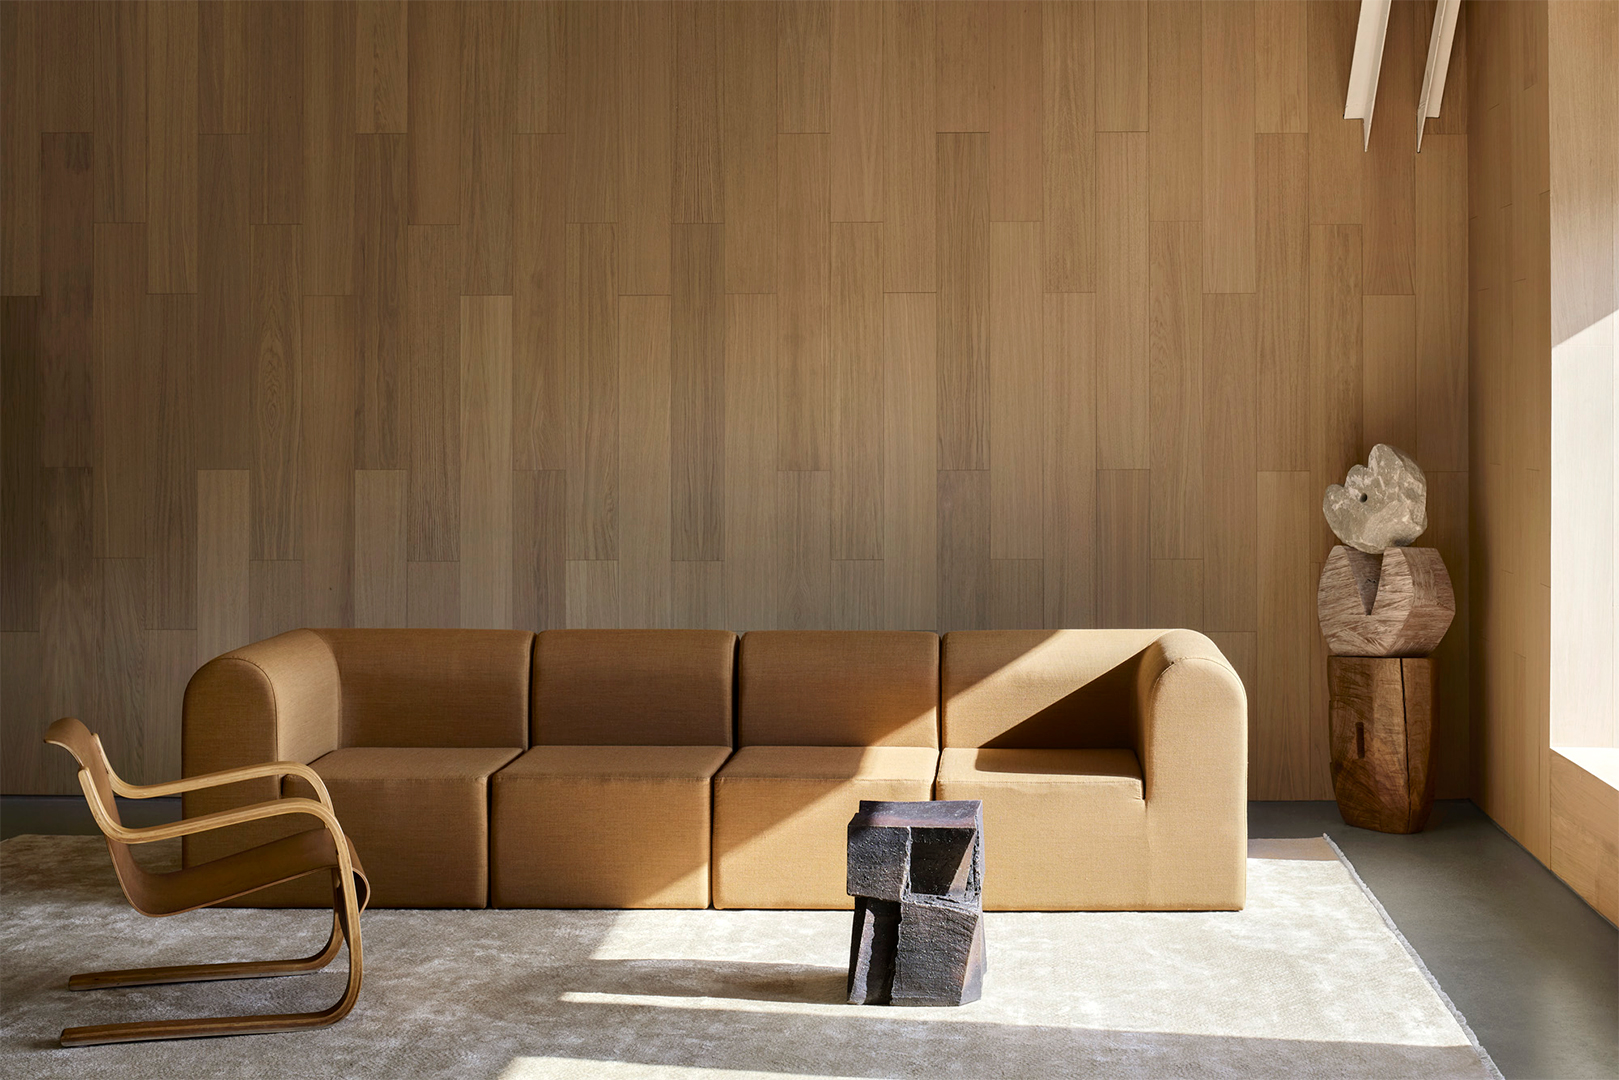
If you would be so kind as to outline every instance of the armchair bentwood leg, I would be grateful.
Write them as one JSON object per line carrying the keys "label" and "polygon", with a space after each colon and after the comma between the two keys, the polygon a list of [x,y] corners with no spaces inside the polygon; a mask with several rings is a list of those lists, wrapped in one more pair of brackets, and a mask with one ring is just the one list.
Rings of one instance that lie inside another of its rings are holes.
{"label": "armchair bentwood leg", "polygon": [[[344,995],[329,1008],[315,1012],[148,1021],[66,1028],[59,1038],[63,1046],[275,1032],[320,1027],[336,1023],[352,1009],[362,984],[362,953],[359,916],[369,898],[369,886],[358,856],[334,815],[329,795],[319,776],[302,763],[280,762],[235,769],[163,784],[139,786],[126,783],[113,770],[97,737],[76,719],[64,718],[53,723],[44,740],[70,751],[79,764],[78,777],[95,820],[105,836],[119,881],[132,906],[144,915],[160,917],[208,907],[272,885],[319,872],[330,873],[333,889],[333,927],[327,944],[312,956],[294,959],[145,968],[77,974],[68,981],[71,990],[264,977],[312,972],[328,966],[346,942],[350,953],[349,975]],[[318,799],[275,799],[152,828],[126,828],[120,821],[114,796],[148,798],[254,779],[297,774],[314,788]],[[135,861],[128,846],[188,835],[294,813],[317,818],[317,827],[200,865],[168,873],[150,873]]]}

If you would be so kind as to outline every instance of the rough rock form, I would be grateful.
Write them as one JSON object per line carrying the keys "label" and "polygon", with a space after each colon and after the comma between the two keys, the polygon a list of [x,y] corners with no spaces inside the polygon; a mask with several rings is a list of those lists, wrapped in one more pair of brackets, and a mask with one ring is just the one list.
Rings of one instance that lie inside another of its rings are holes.
{"label": "rough rock form", "polygon": [[1318,618],[1331,655],[1369,657],[1424,657],[1435,651],[1455,616],[1455,601],[1451,580],[1436,548],[1392,548],[1378,556],[1336,545],[1325,562],[1318,585]]}
{"label": "rough rock form", "polygon": [[1421,468],[1404,452],[1385,444],[1377,444],[1372,450],[1366,466],[1357,465],[1351,468],[1343,485],[1330,485],[1324,495],[1323,512],[1334,533],[1346,545],[1371,554],[1380,554],[1388,548],[1411,545],[1426,528],[1426,480]]}
{"label": "rough rock form", "polygon": [[978,999],[986,965],[981,902],[983,871],[982,810],[980,801],[887,802],[863,800],[848,829],[848,893],[856,897],[848,987],[850,1004],[961,1005]]}

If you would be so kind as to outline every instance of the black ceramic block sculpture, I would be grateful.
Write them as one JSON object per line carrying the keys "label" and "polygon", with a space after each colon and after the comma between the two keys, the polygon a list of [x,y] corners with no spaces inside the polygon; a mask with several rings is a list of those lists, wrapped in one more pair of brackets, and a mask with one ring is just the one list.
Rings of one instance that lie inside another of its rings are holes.
{"label": "black ceramic block sculpture", "polygon": [[978,1000],[986,964],[981,901],[983,872],[982,810],[980,801],[883,802],[863,800],[848,828],[848,893],[856,898],[848,985],[851,1004],[958,1005]]}

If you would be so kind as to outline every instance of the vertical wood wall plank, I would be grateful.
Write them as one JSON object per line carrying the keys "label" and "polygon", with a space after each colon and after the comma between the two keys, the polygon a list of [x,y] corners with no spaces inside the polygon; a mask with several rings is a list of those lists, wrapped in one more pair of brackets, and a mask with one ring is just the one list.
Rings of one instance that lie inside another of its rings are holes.
{"label": "vertical wood wall plank", "polygon": [[831,5],[831,72],[828,139],[831,220],[838,222],[869,222],[881,220],[884,206],[881,163],[883,64],[882,8],[870,0],[842,0]]}
{"label": "vertical wood wall plank", "polygon": [[990,629],[1022,629],[1040,625],[1043,619],[1044,586],[1042,577],[1043,563],[1038,559],[991,559],[991,587],[989,625]]}
{"label": "vertical wood wall plank", "polygon": [[457,224],[460,212],[461,89],[460,64],[463,5],[449,0],[426,0],[411,6],[407,23],[408,49],[408,123],[411,213],[410,224]]}
{"label": "vertical wood wall plank", "polygon": [[255,223],[300,224],[303,211],[304,85],[303,26],[305,11],[302,4],[291,0],[275,0],[248,5],[248,66],[249,122],[255,138]]}
{"label": "vertical wood wall plank", "polygon": [[883,564],[885,629],[932,630],[938,626],[938,584],[937,297],[924,293],[896,293],[883,296],[883,403],[884,413]]}
{"label": "vertical wood wall plank", "polygon": [[827,629],[833,624],[834,582],[830,546],[830,475],[823,471],[778,471],[776,537],[778,593],[777,625],[784,629]]}
{"label": "vertical wood wall plank", "polygon": [[363,470],[354,473],[354,625],[362,627],[402,627],[407,624],[406,529],[407,474],[402,470]]}
{"label": "vertical wood wall plank", "polygon": [[191,2],[174,2],[152,6],[147,36],[147,129],[145,133],[148,241],[148,288],[155,293],[194,293],[197,289],[198,253],[198,6]]}
{"label": "vertical wood wall plank", "polygon": [[1203,547],[1203,629],[1245,632],[1257,626],[1256,502],[1257,404],[1258,392],[1257,297],[1239,294],[1204,297],[1202,327],[1204,449],[1201,488],[1206,493]]}
{"label": "vertical wood wall plank", "polygon": [[[409,226],[408,231],[404,404],[406,466],[410,472],[408,558],[413,562],[448,562],[458,558],[460,527],[460,390],[459,243],[455,227]],[[442,611],[435,600],[432,612]]]}
{"label": "vertical wood wall plank", "polygon": [[[1427,136],[1416,166],[1414,285],[1416,299],[1417,403],[1423,421],[1416,436],[1414,453],[1433,470],[1460,471],[1468,465],[1468,343],[1466,291],[1467,211],[1456,193],[1466,186],[1467,157],[1466,136],[1437,133]],[[1546,204],[1540,199],[1538,212],[1544,219]]]}
{"label": "vertical wood wall plank", "polygon": [[1308,204],[1309,135],[1260,135],[1255,138],[1257,188],[1267,193],[1259,202],[1257,221],[1258,332],[1258,468],[1270,471],[1295,471],[1309,467],[1308,280],[1309,245]]}
{"label": "vertical wood wall plank", "polygon": [[39,450],[41,423],[40,377],[37,332],[37,300],[32,297],[6,297],[0,300],[0,486],[0,592],[0,631],[38,631],[40,616],[40,575],[43,556],[43,497]]}
{"label": "vertical wood wall plank", "polygon": [[883,289],[893,292],[932,291],[936,288],[937,179],[935,49],[935,7],[913,0],[883,6],[883,131],[880,143],[883,171]]}
{"label": "vertical wood wall plank", "polygon": [[1204,142],[1202,95],[1203,6],[1193,0],[1165,0],[1148,4],[1149,83],[1149,204],[1151,221],[1193,221],[1201,218]]}
{"label": "vertical wood wall plank", "polygon": [[1096,109],[1098,131],[1148,131],[1148,81],[1149,65],[1147,0],[1118,0],[1097,4],[1095,9]]}
{"label": "vertical wood wall plank", "polygon": [[[1361,228],[1357,226],[1312,226],[1310,240],[1309,303],[1310,332],[1312,463],[1319,491],[1332,483],[1341,483],[1349,468],[1366,457],[1362,437],[1362,375]],[[1317,544],[1329,548],[1334,541],[1323,517],[1316,522]]]}
{"label": "vertical wood wall plank", "polygon": [[536,471],[522,470],[513,473],[513,627],[535,631],[567,625],[565,551],[566,525],[566,473],[561,470]]}
{"label": "vertical wood wall plank", "polygon": [[94,361],[90,379],[98,422],[93,425],[94,457],[95,554],[99,557],[139,558],[145,554],[146,531],[145,464],[152,376],[142,328],[146,303],[146,228],[139,224],[104,224],[96,227],[93,307],[97,310],[92,337]]}
{"label": "vertical wood wall plank", "polygon": [[824,133],[828,131],[830,60],[830,4],[824,0],[787,0],[778,6],[778,102],[777,131],[784,133]]}
{"label": "vertical wood wall plank", "polygon": [[989,466],[989,202],[989,161],[987,136],[975,134],[941,134],[938,139],[939,389],[939,467],[943,470],[978,470]]}
{"label": "vertical wood wall plank", "polygon": [[1362,372],[1363,430],[1368,446],[1382,441],[1408,451],[1416,445],[1415,437],[1419,419],[1416,377],[1415,297],[1411,296],[1368,296],[1364,296]]}
{"label": "vertical wood wall plank", "polygon": [[843,560],[875,560],[883,557],[882,502],[884,486],[883,423],[884,407],[881,227],[875,224],[839,222],[831,225],[830,392],[832,407],[831,558]]}
{"label": "vertical wood wall plank", "polygon": [[[1412,293],[1415,133],[1410,124],[1373,124],[1369,147],[1361,154],[1363,213],[1363,269],[1365,293],[1381,295]],[[1385,117],[1415,115],[1431,20],[1420,19],[1416,2],[1392,3],[1377,85],[1376,114]]]}
{"label": "vertical wood wall plank", "polygon": [[615,560],[570,560],[566,565],[567,611],[567,626],[577,628],[613,628],[621,625],[618,573],[619,565]]}
{"label": "vertical wood wall plank", "polygon": [[404,134],[408,129],[408,76],[409,70],[408,5],[406,0],[362,0],[356,7],[356,26],[354,60],[354,96],[355,112],[353,129],[356,134]]}
{"label": "vertical wood wall plank", "polygon": [[[49,2],[11,5],[18,8],[36,7],[34,18],[37,29],[37,81],[39,130],[51,132],[83,132],[95,130],[95,67],[96,13],[94,5],[60,0]],[[19,27],[27,21],[19,19]]]}
{"label": "vertical wood wall plank", "polygon": [[1308,4],[1309,154],[1309,223],[1358,224],[1362,219],[1362,123],[1341,118],[1356,34],[1359,5],[1351,0],[1324,0]]}
{"label": "vertical wood wall plank", "polygon": [[466,297],[460,299],[461,423],[460,543],[459,548],[461,626],[507,628],[512,626],[513,523],[512,422],[510,389],[512,377],[512,301],[506,296]]}
{"label": "vertical wood wall plank", "polygon": [[49,719],[43,697],[42,633],[37,632],[0,632],[0,708],[8,720],[0,730],[0,746],[5,753],[7,785],[11,790],[35,793],[68,793],[75,778],[66,762],[49,765],[41,743],[44,730],[55,718]]}
{"label": "vertical wood wall plank", "polygon": [[1149,623],[1151,570],[1150,543],[1150,471],[1099,469],[1096,474],[1095,589],[1098,627],[1141,627]]}
{"label": "vertical wood wall plank", "polygon": [[983,629],[989,626],[991,585],[990,546],[990,473],[986,470],[940,470],[937,475],[938,545],[938,628],[941,633],[956,629]]}
{"label": "vertical wood wall plank", "polygon": [[1255,152],[1255,43],[1254,8],[1244,0],[1203,6],[1202,77],[1204,154],[1203,159],[1203,289],[1212,293],[1250,293],[1256,291]]}
{"label": "vertical wood wall plank", "polygon": [[720,138],[725,246],[725,290],[730,293],[773,292],[775,280],[777,179],[776,160],[778,5],[760,0],[745,0],[720,5],[721,134]]}
{"label": "vertical wood wall plank", "polygon": [[304,616],[315,626],[348,626],[354,621],[355,501],[355,433],[353,419],[357,411],[358,375],[354,300],[349,296],[310,296],[303,300],[301,356],[302,460],[301,509]]}
{"label": "vertical wood wall plank", "polygon": [[38,295],[40,287],[41,179],[39,152],[42,127],[39,108],[38,19],[45,9],[43,4],[7,3],[0,6],[0,100],[4,101],[5,124],[0,125],[0,146],[5,150],[0,165],[0,293],[7,295]]}
{"label": "vertical wood wall plank", "polygon": [[463,6],[460,69],[461,114],[459,163],[461,172],[459,187],[462,254],[463,292],[467,295],[508,295],[512,294],[513,140],[515,125],[515,11],[505,3],[480,0]]}
{"label": "vertical wood wall plank", "polygon": [[[620,625],[628,627],[665,627],[671,625],[672,577],[671,550],[671,473],[683,472],[678,455],[671,453],[671,427],[684,410],[671,395],[671,301],[664,296],[627,296],[619,301],[620,470],[621,530],[619,551]],[[718,226],[676,225],[676,236],[702,232],[715,252],[722,248]],[[698,427],[717,434],[723,419],[723,395],[710,404],[716,412]],[[713,281],[715,303],[709,317],[723,330],[723,307],[718,281]],[[723,374],[723,340],[714,343],[711,364]],[[716,498],[712,513],[716,520],[723,511],[723,498]],[[673,502],[675,520],[680,520],[682,504],[678,497]],[[722,558],[723,550],[716,542],[714,559]],[[717,459],[722,448],[714,446],[712,452]]]}
{"label": "vertical wood wall plank", "polygon": [[1144,469],[1150,465],[1148,366],[1149,213],[1147,182],[1148,148],[1144,132],[1098,134],[1098,262],[1108,270],[1098,276],[1096,336],[1097,374],[1097,467],[1101,469]]}
{"label": "vertical wood wall plank", "polygon": [[621,104],[618,68],[622,51],[619,30],[619,13],[611,4],[569,3],[566,18],[566,50],[567,102],[563,130],[568,131],[570,152],[567,191],[567,220],[571,223],[599,223],[616,221],[620,211]]}
{"label": "vertical wood wall plank", "polygon": [[[722,199],[720,161],[720,74],[718,68],[718,5],[710,0],[685,0],[674,7],[673,31],[674,47],[673,72],[674,116],[673,209],[674,221],[707,223],[721,220]],[[645,63],[634,47],[626,49],[627,64],[637,67]],[[664,28],[663,37],[666,43],[672,34]]]}
{"label": "vertical wood wall plank", "polygon": [[1044,516],[1044,627],[1086,627],[1096,625],[1094,582],[1096,450],[1096,296],[1082,293],[1051,293],[1044,298],[1042,340],[1044,356],[1043,395],[1044,423],[1042,504]]}
{"label": "vertical wood wall plank", "polygon": [[40,432],[40,461],[46,467],[89,467],[93,462],[94,446],[93,349],[92,328],[94,240],[91,136],[83,134],[46,134],[42,139],[42,231],[49,239],[41,249],[38,320],[39,372],[43,423]]}
{"label": "vertical wood wall plank", "polygon": [[304,9],[304,87],[302,248],[305,262],[304,289],[310,295],[346,295],[354,292],[353,269],[355,241],[356,158],[353,58],[355,54],[355,5],[337,0],[320,0]]}
{"label": "vertical wood wall plank", "polygon": [[255,362],[251,395],[254,442],[253,500],[253,553],[256,558],[288,560],[301,557],[301,403],[303,366],[300,359],[301,331],[301,263],[298,226],[262,225],[251,228],[252,292]]}
{"label": "vertical wood wall plank", "polygon": [[[624,104],[623,135],[620,158],[623,199],[617,224],[618,286],[621,293],[635,295],[670,294],[673,126],[672,105],[675,101],[671,7],[663,2],[628,5],[624,10],[624,49],[621,59],[622,100]],[[713,141],[718,154],[717,132]]]}
{"label": "vertical wood wall plank", "polygon": [[95,53],[95,220],[107,222],[145,222],[147,214],[146,169],[147,131],[147,52],[148,20],[154,8],[137,0],[112,0],[98,5]]}
{"label": "vertical wood wall plank", "polygon": [[90,677],[95,729],[115,767],[127,768],[132,775],[143,775],[142,752],[143,746],[144,634],[146,585],[143,560],[136,558],[105,558],[94,561],[98,577],[100,621],[94,629],[97,662]]}
{"label": "vertical wood wall plank", "polygon": [[246,470],[199,470],[197,474],[197,665],[249,641],[249,564],[251,529],[250,473]]}
{"label": "vertical wood wall plank", "polygon": [[614,235],[611,225],[568,226],[567,253],[568,295],[565,313],[567,370],[565,396],[570,415],[580,421],[570,424],[568,471],[568,557],[581,560],[608,560],[618,558],[618,510],[619,394]]}
{"label": "vertical wood wall plank", "polygon": [[515,148],[516,191],[514,253],[514,466],[523,470],[567,468],[570,425],[566,392],[566,307],[568,299],[568,228],[566,218],[567,137],[563,135],[519,135]]}
{"label": "vertical wood wall plank", "polygon": [[[670,542],[665,544],[664,559],[704,561],[724,558],[725,313],[724,298],[724,234],[720,225],[683,224],[674,226],[675,276],[672,317],[658,322],[653,310],[639,309],[633,315],[621,315],[621,326],[631,325],[642,336],[663,330],[664,340],[656,346],[664,355],[647,374],[671,383],[660,428],[625,422],[621,446],[667,429],[658,447],[668,474],[662,493]],[[634,356],[621,341],[621,395],[629,393],[624,362],[651,363],[646,356]],[[654,343],[636,342],[634,352],[645,353]]]}
{"label": "vertical wood wall plank", "polygon": [[462,626],[459,596],[460,580],[459,563],[452,561],[409,561],[407,565],[407,625],[411,627],[440,628],[458,628]]}
{"label": "vertical wood wall plank", "polygon": [[[99,569],[93,554],[92,472],[90,468],[45,468],[43,485],[45,556],[42,572],[40,636],[40,700],[44,708],[31,738],[36,747],[46,725],[58,717],[95,715],[97,704],[98,641],[102,610]],[[43,777],[48,785],[54,777],[58,784],[68,770],[47,770]],[[66,794],[70,789],[64,785],[54,789]]]}
{"label": "vertical wood wall plank", "polygon": [[[253,130],[249,102],[249,2],[245,0],[221,0],[198,4],[198,131],[204,134],[250,134]],[[206,202],[199,208],[206,213]]]}
{"label": "vertical wood wall plank", "polygon": [[567,31],[565,21],[566,5],[559,0],[538,0],[517,5],[517,133],[563,133],[567,113],[568,87],[566,60]]}
{"label": "vertical wood wall plank", "polygon": [[776,286],[778,299],[778,468],[797,471],[828,469],[831,459],[828,373],[829,247],[829,171],[827,137],[813,134],[778,137],[778,226]]}
{"label": "vertical wood wall plank", "polygon": [[1205,561],[1200,559],[1152,559],[1150,575],[1149,624],[1153,626],[1183,627],[1201,630],[1204,626],[1205,614],[1204,575]]}
{"label": "vertical wood wall plank", "polygon": [[991,559],[1041,559],[1043,551],[1043,446],[1044,383],[1041,240],[1039,223],[995,222],[990,227],[990,415]]}
{"label": "vertical wood wall plank", "polygon": [[716,560],[702,561],[676,561],[671,563],[670,622],[671,626],[704,629],[729,629],[726,617],[724,587],[724,563]]}
{"label": "vertical wood wall plank", "polygon": [[248,569],[249,599],[249,640],[257,641],[308,625],[304,609],[303,568],[300,560],[251,560]]}
{"label": "vertical wood wall plank", "polygon": [[990,125],[990,67],[989,24],[993,4],[984,0],[964,0],[959,3],[939,4],[936,9],[936,83],[938,90],[938,132],[988,132]]}
{"label": "vertical wood wall plank", "polygon": [[1256,131],[1270,133],[1282,132],[1303,133],[1308,131],[1309,84],[1308,79],[1308,0],[1273,0],[1253,6],[1254,43],[1255,113]]}
{"label": "vertical wood wall plank", "polygon": [[396,470],[403,464],[400,433],[407,288],[409,202],[407,137],[401,133],[356,136],[355,239],[353,258],[359,386],[356,416],[356,466],[363,469]]}
{"label": "vertical wood wall plank", "polygon": [[1201,246],[1197,222],[1154,222],[1151,233],[1149,306],[1149,393],[1152,434],[1151,465],[1152,556],[1156,559],[1201,559],[1204,528],[1202,298],[1199,286]]}
{"label": "vertical wood wall plank", "polygon": [[1271,798],[1312,798],[1309,784],[1311,640],[1317,637],[1312,605],[1314,587],[1309,556],[1315,485],[1309,472],[1258,472],[1258,706],[1249,735],[1250,791],[1267,793]]}
{"label": "vertical wood wall plank", "polygon": [[250,224],[253,214],[254,149],[249,135],[203,135],[198,138],[199,182],[197,414],[194,438],[198,469],[247,469],[252,462],[251,390],[256,361],[253,315]]}
{"label": "vertical wood wall plank", "polygon": [[144,773],[138,782],[151,783],[170,781],[182,775],[182,714],[185,688],[195,669],[196,631],[187,629],[149,629],[144,631],[142,687],[142,765]]}
{"label": "vertical wood wall plank", "polygon": [[725,413],[724,466],[726,481],[723,582],[725,625],[737,631],[772,628],[777,625],[775,544],[777,495],[777,351],[776,297],[766,294],[725,297]]}
{"label": "vertical wood wall plank", "polygon": [[1092,5],[1048,2],[1043,5],[1043,115],[1045,288],[1052,292],[1094,292],[1096,288],[1096,173],[1094,23]]}
{"label": "vertical wood wall plank", "polygon": [[195,394],[197,359],[196,297],[183,295],[148,295],[143,323],[145,364],[153,382],[146,395],[152,404],[146,432],[146,492],[147,506],[145,627],[155,630],[189,630],[196,626],[196,553],[197,521],[195,466],[191,433],[195,426]]}
{"label": "vertical wood wall plank", "polygon": [[989,26],[991,108],[989,138],[990,219],[994,221],[1033,221],[1041,219],[1043,194],[1043,61],[1041,4],[1027,0],[1008,0],[992,5]]}

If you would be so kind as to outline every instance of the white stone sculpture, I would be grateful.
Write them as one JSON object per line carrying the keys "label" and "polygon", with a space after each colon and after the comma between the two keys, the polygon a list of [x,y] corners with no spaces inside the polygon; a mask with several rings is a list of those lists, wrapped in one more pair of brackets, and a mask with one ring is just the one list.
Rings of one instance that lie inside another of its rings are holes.
{"label": "white stone sculpture", "polygon": [[1379,554],[1391,547],[1410,546],[1426,528],[1426,481],[1422,470],[1408,454],[1385,444],[1378,444],[1372,448],[1367,466],[1357,465],[1351,468],[1343,485],[1330,485],[1324,495],[1323,512],[1333,531],[1344,544],[1364,552]]}

